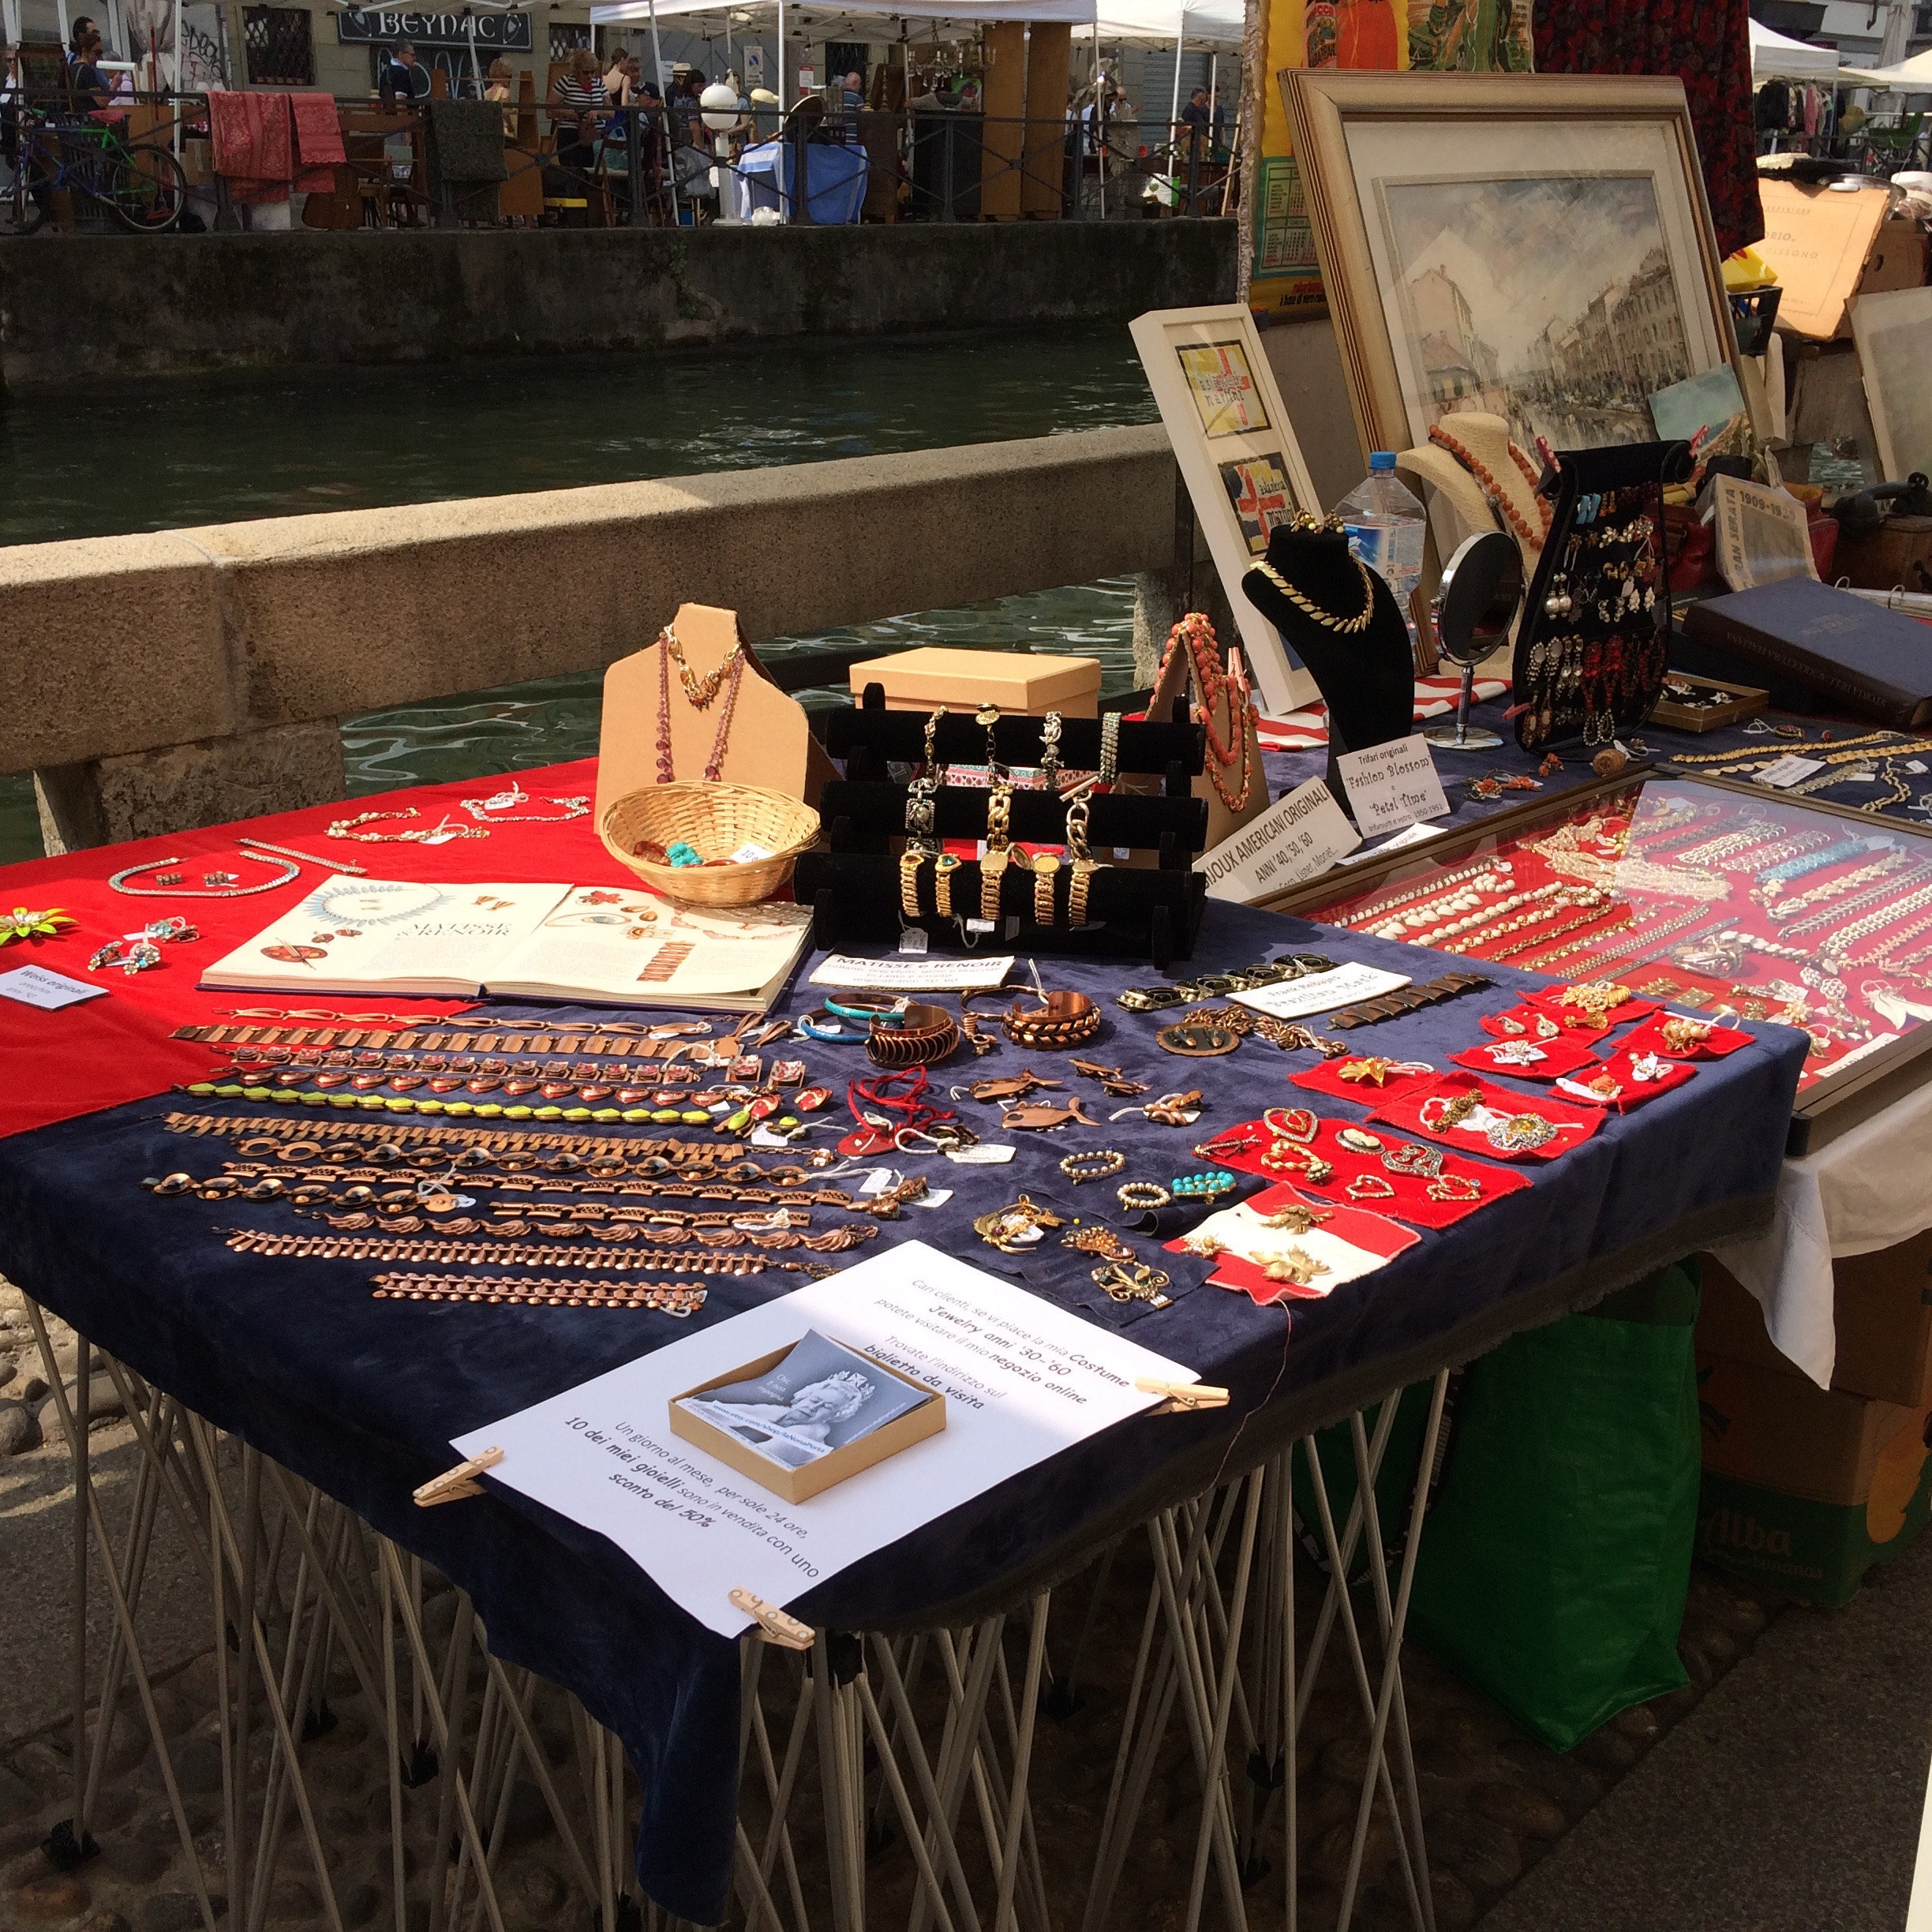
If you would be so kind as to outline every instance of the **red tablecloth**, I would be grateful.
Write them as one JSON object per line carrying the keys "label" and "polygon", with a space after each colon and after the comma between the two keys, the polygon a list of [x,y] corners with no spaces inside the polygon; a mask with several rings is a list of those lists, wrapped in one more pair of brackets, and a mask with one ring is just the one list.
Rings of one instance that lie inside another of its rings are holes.
{"label": "red tablecloth", "polygon": [[[462,838],[442,845],[355,843],[323,836],[328,823],[365,811],[416,806],[422,816],[365,827],[381,833],[437,823],[446,812],[470,824],[459,801],[493,794],[510,781],[485,778],[420,788],[0,867],[0,909],[62,908],[79,922],[58,938],[0,945],[0,972],[30,964],[109,987],[107,995],[50,1013],[0,998],[0,1134],[8,1134],[161,1092],[176,1083],[205,1078],[217,1059],[210,1049],[169,1037],[178,1025],[219,1022],[241,1007],[290,1007],[289,995],[197,990],[200,971],[290,910],[328,873],[312,865],[279,889],[238,898],[134,897],[110,889],[109,875],[142,862],[180,859],[185,885],[199,888],[203,871],[220,868],[249,878],[271,876],[258,862],[238,856],[234,839],[244,833],[365,869],[371,878],[488,882],[639,883],[605,853],[589,814],[564,824],[499,823],[487,838]],[[114,969],[90,975],[87,960],[107,940],[174,914],[191,919],[203,934],[196,942],[163,946],[163,965],[131,976]],[[504,816],[550,812],[549,797],[594,793],[594,759],[518,774],[531,799]],[[317,995],[303,1009],[346,1014],[369,1010],[436,1016],[461,1007],[448,1000]]]}

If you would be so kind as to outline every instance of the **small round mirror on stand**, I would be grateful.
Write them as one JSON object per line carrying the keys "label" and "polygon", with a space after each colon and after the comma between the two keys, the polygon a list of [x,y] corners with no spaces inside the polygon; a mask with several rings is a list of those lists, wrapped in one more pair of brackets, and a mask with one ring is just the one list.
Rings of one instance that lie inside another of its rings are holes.
{"label": "small round mirror on stand", "polygon": [[1462,679],[1455,725],[1438,727],[1424,734],[1430,744],[1449,749],[1480,749],[1500,746],[1502,737],[1486,729],[1469,730],[1475,667],[1506,642],[1524,597],[1523,560],[1515,541],[1503,531],[1492,531],[1470,537],[1456,549],[1443,571],[1431,609],[1440,652],[1461,667]]}

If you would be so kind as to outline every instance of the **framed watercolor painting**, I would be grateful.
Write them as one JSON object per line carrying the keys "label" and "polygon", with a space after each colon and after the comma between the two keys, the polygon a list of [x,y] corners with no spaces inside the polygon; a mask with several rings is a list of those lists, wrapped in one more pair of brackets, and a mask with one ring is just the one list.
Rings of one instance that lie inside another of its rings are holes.
{"label": "framed watercolor painting", "polygon": [[1932,473],[1932,288],[1921,287],[1879,293],[1858,298],[1852,305],[1852,324],[1873,425],[1881,480],[1902,480],[1914,471]]}
{"label": "framed watercolor painting", "polygon": [[1398,451],[1424,442],[1432,425],[1459,410],[1503,416],[1520,445],[1579,447],[1653,440],[1652,395],[1736,362],[1735,341],[1683,85],[1675,77],[1355,73],[1285,69],[1278,77],[1305,180],[1323,275],[1365,448]]}
{"label": "framed watercolor painting", "polygon": [[1244,304],[1148,312],[1133,320],[1131,332],[1215,566],[1237,620],[1246,660],[1265,710],[1277,716],[1301,707],[1316,695],[1312,680],[1287,651],[1274,627],[1244,596],[1240,582],[1256,557],[1265,553],[1271,530],[1305,508],[1319,514],[1321,507],[1286,415],[1252,316]]}

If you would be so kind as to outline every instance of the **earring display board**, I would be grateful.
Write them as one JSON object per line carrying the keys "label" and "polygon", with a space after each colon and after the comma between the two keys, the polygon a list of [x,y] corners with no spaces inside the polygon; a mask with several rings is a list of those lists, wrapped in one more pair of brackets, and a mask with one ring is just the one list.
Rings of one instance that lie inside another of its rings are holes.
{"label": "earring display board", "polygon": [[[1396,854],[1279,894],[1265,907],[1455,953],[1478,971],[1485,960],[1549,975],[1561,986],[1608,981],[1659,1005],[1660,1050],[1666,1057],[1697,1058],[1703,1050],[1686,1029],[1661,1039],[1662,1024],[1674,1017],[1727,1028],[1746,1020],[1797,1026],[1811,1035],[1788,1141],[1793,1155],[1814,1151],[1932,1078],[1932,831],[1755,786],[1669,770],[1623,775],[1495,816],[1469,837],[1434,841],[1426,856]],[[1567,1025],[1563,1037],[1591,1037]]]}
{"label": "earring display board", "polygon": [[1240,304],[1149,312],[1134,320],[1130,330],[1218,575],[1240,627],[1241,643],[1267,711],[1281,716],[1317,700],[1315,682],[1291,657],[1272,625],[1240,595],[1240,581],[1256,557],[1265,555],[1271,533],[1303,511],[1319,515],[1321,507],[1250,313]]}
{"label": "earring display board", "polygon": [[1559,452],[1541,488],[1552,502],[1552,519],[1517,633],[1512,678],[1518,743],[1531,751],[1580,738],[1586,747],[1605,746],[1648,721],[1661,693],[1669,655],[1670,612],[1663,488],[1687,477],[1691,466],[1687,444],[1634,444]]}
{"label": "earring display board", "polygon": [[[1003,715],[989,726],[965,712],[933,717],[886,710],[882,687],[873,684],[859,706],[823,714],[826,750],[845,762],[847,777],[827,783],[818,804],[827,846],[800,856],[793,889],[815,912],[814,944],[822,948],[894,940],[917,928],[930,949],[1017,945],[1031,953],[1151,959],[1160,970],[1190,955],[1204,908],[1207,882],[1192,863],[1205,846],[1208,807],[1191,790],[1204,766],[1204,732],[1192,723],[1064,719],[1051,746],[1047,720]],[[1070,775],[1155,775],[1161,784],[1154,795],[1089,786],[1002,785],[1001,772],[1057,766]],[[977,764],[993,767],[988,786],[938,784],[948,769]],[[1122,853],[1149,852],[1153,865],[1123,863]],[[968,857],[947,848],[968,841],[982,856]],[[893,778],[894,769],[923,774],[911,784]]]}
{"label": "earring display board", "polygon": [[680,605],[657,643],[612,664],[605,676],[594,822],[601,824],[608,804],[636,791],[667,780],[716,779],[783,792],[813,805],[833,769],[812,736],[803,708],[773,684],[745,641],[735,611],[688,602]]}

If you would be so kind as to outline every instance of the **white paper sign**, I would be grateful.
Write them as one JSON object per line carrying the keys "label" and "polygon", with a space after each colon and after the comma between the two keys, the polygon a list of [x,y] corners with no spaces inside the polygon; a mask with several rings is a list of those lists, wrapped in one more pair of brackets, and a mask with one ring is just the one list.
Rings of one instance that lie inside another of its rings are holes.
{"label": "white paper sign", "polygon": [[104,994],[110,990],[105,985],[80,981],[38,966],[24,966],[0,973],[0,997],[46,1010],[53,1010]]}
{"label": "white paper sign", "polygon": [[1229,838],[1196,861],[1195,869],[1206,874],[1208,896],[1247,904],[1328,871],[1361,842],[1322,779],[1311,779],[1283,797],[1269,811],[1237,829]]}
{"label": "white paper sign", "polygon": [[1754,774],[1752,781],[1776,788],[1785,788],[1824,769],[1823,761],[1808,758],[1795,754],[1787,754],[1770,765],[1762,768]]}
{"label": "white paper sign", "polygon": [[1339,862],[1345,866],[1353,866],[1379,858],[1396,850],[1436,837],[1440,829],[1419,822],[1390,837],[1376,847],[1363,848]]}
{"label": "white paper sign", "polygon": [[895,992],[999,988],[1015,962],[1012,955],[960,960],[934,957],[878,959],[835,954],[829,956],[810,975],[810,984],[837,990],[869,990]]}
{"label": "white paper sign", "polygon": [[[915,1241],[672,1342],[650,1354],[454,1440],[464,1458],[496,1445],[505,1453],[490,1475],[612,1540],[701,1623],[730,1638],[751,1626],[728,1596],[738,1586],[777,1605],[1015,1474],[1148,1407],[1159,1399],[1134,1389],[1136,1376],[1192,1382],[1196,1373],[924,1244]],[[947,1404],[946,1428],[800,1504],[789,1503],[670,1432],[672,1398],[796,1341],[811,1328],[890,1363],[943,1391]]]}
{"label": "white paper sign", "polygon": [[1339,754],[1335,763],[1362,835],[1368,837],[1447,814],[1450,809],[1426,739],[1419,733],[1358,751]]}
{"label": "white paper sign", "polygon": [[1329,1011],[1398,989],[1411,983],[1406,975],[1357,963],[1346,963],[1332,970],[1232,995],[1234,1002],[1275,1018],[1288,1020]]}

